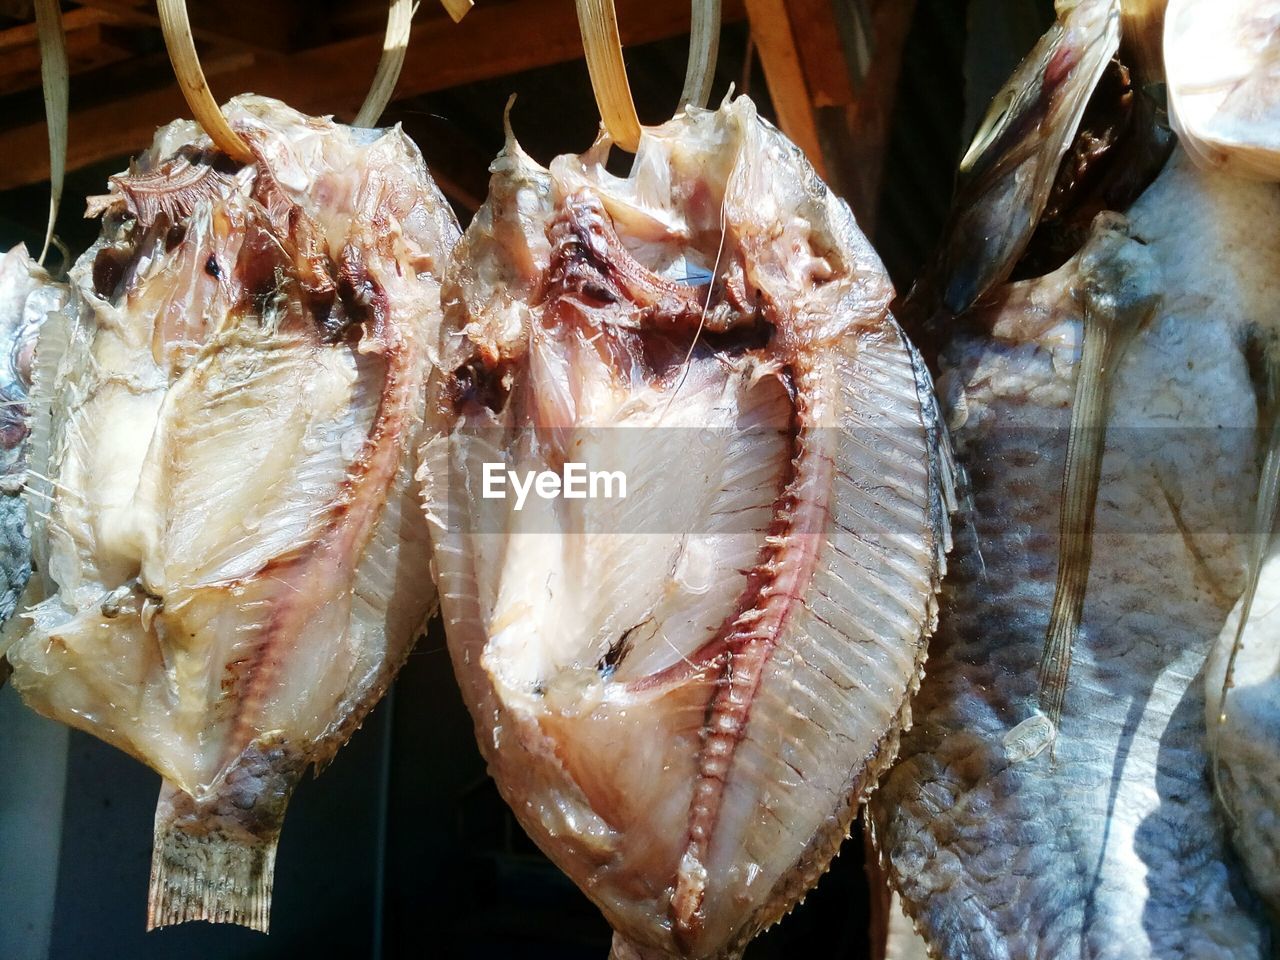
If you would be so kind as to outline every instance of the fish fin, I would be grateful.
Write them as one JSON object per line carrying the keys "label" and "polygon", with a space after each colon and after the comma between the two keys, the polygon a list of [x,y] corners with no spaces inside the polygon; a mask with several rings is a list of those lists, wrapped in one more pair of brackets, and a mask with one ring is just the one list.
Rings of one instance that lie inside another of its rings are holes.
{"label": "fish fin", "polygon": [[32,531],[31,544],[32,562],[42,588],[49,588],[48,559],[50,535],[57,531],[46,524],[33,522],[53,501],[56,484],[50,479],[58,475],[57,468],[52,465],[62,439],[55,427],[54,411],[59,409],[59,399],[65,381],[58,375],[63,359],[75,348],[77,354],[83,354],[83,340],[76,342],[76,331],[80,322],[79,298],[73,297],[49,313],[37,332],[27,408],[31,411],[28,444],[27,483],[24,495]]}
{"label": "fish fin", "polygon": [[937,258],[929,270],[933,291],[952,315],[960,315],[1008,276],[1026,249],[1046,207],[1061,164],[1077,134],[1090,99],[1120,43],[1119,8],[1106,0],[1090,0],[1068,6],[1060,5],[1060,17],[1025,58],[993,100],[959,166],[953,208]]}
{"label": "fish fin", "polygon": [[1061,720],[1074,643],[1080,626],[1091,561],[1095,510],[1105,439],[1109,395],[1115,372],[1132,337],[1153,315],[1160,299],[1156,264],[1143,245],[1129,238],[1127,221],[1118,214],[1104,213],[1095,221],[1093,233],[1080,257],[1075,295],[1082,305],[1083,342],[1074,393],[1061,500],[1057,583],[1038,676],[1040,710],[1058,727]]}
{"label": "fish fin", "polygon": [[147,923],[147,930],[194,920],[239,924],[264,933],[268,931],[277,845],[286,805],[304,766],[285,746],[278,735],[266,735],[249,746],[210,791],[197,798],[165,780],[156,809]]}

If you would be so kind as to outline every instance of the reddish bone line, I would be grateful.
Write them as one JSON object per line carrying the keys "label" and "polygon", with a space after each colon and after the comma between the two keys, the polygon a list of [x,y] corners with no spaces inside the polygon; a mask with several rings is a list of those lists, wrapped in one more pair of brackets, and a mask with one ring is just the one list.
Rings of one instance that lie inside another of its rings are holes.
{"label": "reddish bone line", "polygon": [[312,612],[330,602],[339,585],[345,584],[353,558],[364,549],[386,502],[383,493],[393,482],[400,466],[397,440],[411,416],[414,395],[421,387],[421,378],[414,376],[413,348],[388,316],[384,293],[380,288],[371,305],[371,323],[387,367],[378,409],[359,456],[352,464],[322,526],[323,532],[298,553],[269,562],[253,579],[276,577],[291,588],[276,599],[269,621],[264,625],[247,669],[248,681],[239,699],[226,759],[230,763],[259,733],[254,726],[280,663],[274,651],[300,637]]}
{"label": "reddish bone line", "polygon": [[767,664],[797,604],[803,600],[813,576],[830,513],[829,495],[834,477],[834,460],[830,454],[810,444],[828,431],[811,432],[807,426],[818,421],[810,407],[812,386],[801,375],[796,385],[796,452],[791,480],[777,502],[767,544],[744,589],[742,609],[726,620],[719,635],[693,656],[696,663],[719,657],[723,670],[708,705],[699,760],[699,772],[690,807],[688,842],[676,879],[671,908],[675,934],[688,947],[701,930],[704,883],[701,877],[723,800],[733,755],[745,736],[753,702]]}
{"label": "reddish bone line", "polygon": [[[629,688],[636,691],[684,683],[712,668],[721,672],[708,704],[699,759],[699,771],[689,810],[688,844],[675,881],[671,912],[675,937],[689,947],[701,930],[704,893],[702,871],[717,822],[734,753],[745,736],[752,706],[767,664],[797,604],[803,600],[812,579],[830,515],[830,497],[834,476],[834,457],[816,441],[831,431],[811,431],[808,425],[823,422],[813,405],[821,395],[810,374],[793,366],[796,450],[791,478],[775,503],[773,522],[756,566],[750,572],[737,609],[725,620],[717,634],[692,655],[659,672],[631,682]],[[554,253],[547,301],[578,291],[624,299],[668,322],[701,324],[703,305],[691,290],[661,278],[636,261],[622,244],[599,200],[584,191],[562,199],[560,214],[547,229]]]}

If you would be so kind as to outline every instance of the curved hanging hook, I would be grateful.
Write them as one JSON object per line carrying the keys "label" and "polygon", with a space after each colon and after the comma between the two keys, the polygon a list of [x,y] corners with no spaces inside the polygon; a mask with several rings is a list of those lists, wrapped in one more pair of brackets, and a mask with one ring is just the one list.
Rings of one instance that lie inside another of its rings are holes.
{"label": "curved hanging hook", "polygon": [[43,266],[51,244],[64,185],[67,149],[69,85],[69,71],[63,22],[58,0],[35,0],[35,14],[41,57],[41,68],[50,154],[50,207],[46,232],[38,263]]}
{"label": "curved hanging hook", "polygon": [[[184,96],[195,118],[221,151],[246,164],[254,159],[247,143],[228,124],[210,90],[199,61],[191,31],[185,0],[158,0],[158,8],[166,46]],[[354,122],[356,126],[374,126],[392,96],[401,71],[411,32],[411,22],[416,6],[412,0],[390,0],[387,28],[382,52],[371,88]]]}
{"label": "curved hanging hook", "polygon": [[685,78],[680,100],[680,107],[690,105],[701,108],[706,107],[715,77],[721,21],[721,0],[692,0],[689,55]]}
{"label": "curved hanging hook", "polygon": [[[639,145],[641,128],[626,74],[614,0],[575,0],[585,53],[594,93],[604,126],[613,142],[623,149],[633,153]],[[680,105],[705,106],[712,85],[718,46],[721,0],[692,0],[691,17],[690,54]]]}
{"label": "curved hanging hook", "polygon": [[575,4],[591,82],[603,124],[611,139],[624,150],[634,152],[638,146],[641,132],[640,125],[626,74],[615,8],[613,0],[575,0]]}
{"label": "curved hanging hook", "polygon": [[400,75],[411,34],[412,18],[418,5],[412,0],[391,0],[383,49],[371,88],[353,123],[360,127],[372,127],[376,125],[392,96]]}
{"label": "curved hanging hook", "polygon": [[191,31],[185,0],[158,0],[158,10],[166,46],[182,92],[195,118],[219,149],[234,159],[244,163],[252,162],[254,156],[248,145],[228,124],[210,90],[199,61]]}

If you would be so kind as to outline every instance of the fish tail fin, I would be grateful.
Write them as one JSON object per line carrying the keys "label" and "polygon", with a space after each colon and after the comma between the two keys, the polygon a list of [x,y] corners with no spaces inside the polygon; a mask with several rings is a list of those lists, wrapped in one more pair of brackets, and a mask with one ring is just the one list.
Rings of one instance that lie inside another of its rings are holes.
{"label": "fish tail fin", "polygon": [[163,784],[156,812],[147,929],[196,920],[237,924],[266,933],[268,929],[277,845],[288,801],[306,764],[275,735],[266,735],[250,744],[207,793],[194,797],[167,781]]}
{"label": "fish tail fin", "polygon": [[[255,838],[190,821],[183,816],[167,816],[165,797],[162,792],[155,825],[147,922],[147,930],[196,920],[238,924],[264,933],[268,931],[277,842],[275,837]],[[177,790],[166,783],[164,791]]]}

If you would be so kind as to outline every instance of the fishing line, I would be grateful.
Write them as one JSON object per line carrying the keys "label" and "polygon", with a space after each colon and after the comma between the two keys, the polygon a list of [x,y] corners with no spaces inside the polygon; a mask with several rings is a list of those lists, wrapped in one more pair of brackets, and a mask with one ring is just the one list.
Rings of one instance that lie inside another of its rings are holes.
{"label": "fishing line", "polygon": [[739,173],[741,158],[740,153],[726,181],[719,214],[720,236],[716,257],[713,264],[701,312],[699,323],[692,341],[682,364],[682,373],[659,420],[665,419],[673,403],[686,381],[690,368],[692,356],[705,325],[706,318],[714,291],[716,278],[719,272],[724,250],[727,233],[727,223],[726,208],[730,189]]}

